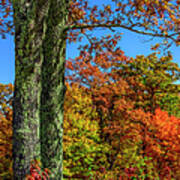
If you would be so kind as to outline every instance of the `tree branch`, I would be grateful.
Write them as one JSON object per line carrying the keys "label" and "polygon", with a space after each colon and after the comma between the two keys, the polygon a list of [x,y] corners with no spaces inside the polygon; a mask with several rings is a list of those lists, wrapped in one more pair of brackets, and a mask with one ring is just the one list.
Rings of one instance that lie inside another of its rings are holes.
{"label": "tree branch", "polygon": [[81,25],[70,25],[66,27],[65,28],[64,30],[66,31],[71,29],[76,30],[74,29],[79,29],[94,28],[101,28],[99,27],[103,28],[102,27],[106,28],[110,28],[111,31],[112,29],[112,27],[118,27],[129,30],[130,31],[135,32],[139,34],[152,36],[155,37],[161,37],[170,39],[174,41],[176,41],[172,36],[177,34],[175,33],[168,35],[155,33],[147,32],[142,31],[131,28],[133,27],[128,27],[124,25],[116,24],[83,24]]}

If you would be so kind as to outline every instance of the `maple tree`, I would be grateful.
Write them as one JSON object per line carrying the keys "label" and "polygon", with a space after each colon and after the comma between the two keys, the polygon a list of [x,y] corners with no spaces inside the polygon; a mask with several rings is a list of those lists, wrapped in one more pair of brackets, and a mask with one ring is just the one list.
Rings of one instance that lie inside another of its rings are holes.
{"label": "maple tree", "polygon": [[[156,131],[155,129],[154,135],[158,138],[153,138],[150,142],[148,137],[146,140],[148,145],[147,144],[146,150],[147,154],[151,154],[155,157],[154,160],[158,161],[157,165],[157,169],[161,170],[160,176],[164,175],[168,172],[163,172],[163,167],[165,171],[167,167],[172,171],[172,177],[177,178],[179,178],[180,174],[179,169],[179,155],[180,149],[179,144],[180,138],[179,133],[179,118],[177,118],[173,116],[168,116],[168,113],[166,112],[161,111],[160,109],[156,109],[155,114],[151,120],[151,125],[155,127]],[[155,141],[156,139],[156,142],[159,138],[158,146],[155,146],[153,140]]]}
{"label": "maple tree", "polygon": [[[13,108],[13,153],[14,163],[13,167],[14,173],[14,178],[18,177],[22,177],[29,172],[30,162],[32,159],[41,158],[43,167],[47,167],[51,170],[56,171],[55,176],[60,179],[62,178],[62,162],[63,106],[65,90],[64,79],[64,71],[66,42],[75,42],[81,39],[81,35],[86,37],[90,41],[89,56],[86,60],[91,60],[92,55],[92,51],[97,53],[102,48],[100,44],[96,43],[96,38],[91,37],[88,32],[95,28],[108,28],[113,32],[115,27],[123,28],[141,34],[148,35],[154,37],[162,37],[166,46],[170,46],[173,42],[179,46],[179,1],[171,1],[167,0],[157,1],[153,0],[150,4],[147,0],[140,1],[130,0],[122,2],[116,0],[112,0],[113,6],[106,4],[102,10],[96,6],[90,7],[86,1],[81,0],[77,1],[57,0],[31,2],[25,1],[13,0],[14,19],[15,31],[16,60],[15,67],[16,71],[15,82],[15,88]],[[111,41],[113,43],[108,45],[108,39],[102,38],[102,42],[108,50],[116,44],[119,36],[115,34]],[[2,1],[4,6],[9,1]],[[116,54],[122,53],[117,49]],[[103,40],[107,41],[104,44]]]}

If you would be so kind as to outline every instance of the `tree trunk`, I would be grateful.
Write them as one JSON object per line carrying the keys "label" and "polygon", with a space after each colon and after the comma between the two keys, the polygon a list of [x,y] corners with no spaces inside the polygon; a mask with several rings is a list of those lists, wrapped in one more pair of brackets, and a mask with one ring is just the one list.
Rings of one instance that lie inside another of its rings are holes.
{"label": "tree trunk", "polygon": [[25,179],[25,175],[29,173],[31,160],[40,159],[44,168],[46,167],[53,171],[55,179],[62,179],[62,151],[63,115],[64,87],[64,74],[65,52],[65,34],[64,27],[67,13],[66,8],[67,4],[67,0],[40,0],[36,1],[22,0],[13,0],[15,32],[15,86],[13,106],[13,165],[14,179]]}
{"label": "tree trunk", "polygon": [[67,0],[52,0],[49,10],[47,22],[47,29],[43,45],[43,50],[44,58],[42,66],[42,79],[41,108],[40,114],[41,126],[40,130],[41,134],[41,161],[44,168],[48,168],[52,171],[53,175],[50,177],[53,179],[57,179],[59,180],[63,178],[62,168],[63,158],[63,150],[62,146],[63,132],[63,110],[65,90],[64,78],[65,60],[65,53],[66,39],[65,26],[67,14]]}

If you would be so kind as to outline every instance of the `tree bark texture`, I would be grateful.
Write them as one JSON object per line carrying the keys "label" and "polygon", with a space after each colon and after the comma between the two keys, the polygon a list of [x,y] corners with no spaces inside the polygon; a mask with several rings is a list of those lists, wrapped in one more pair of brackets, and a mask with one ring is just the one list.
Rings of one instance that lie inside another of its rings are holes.
{"label": "tree bark texture", "polygon": [[65,53],[66,39],[65,26],[67,14],[67,0],[52,0],[49,10],[47,22],[47,29],[43,45],[43,49],[44,59],[42,65],[42,79],[41,107],[40,116],[41,126],[40,130],[41,138],[41,161],[44,168],[50,168],[53,175],[50,177],[53,179],[62,179],[63,177],[62,169],[63,155],[62,141],[63,139],[63,110],[65,91],[64,77],[65,61]]}
{"label": "tree bark texture", "polygon": [[15,86],[13,104],[13,165],[14,179],[20,180],[25,179],[26,174],[30,174],[30,164],[32,160],[37,159],[41,160],[43,167],[46,167],[53,171],[53,179],[62,179],[62,146],[63,124],[63,107],[65,87],[64,82],[65,45],[65,31],[64,31],[67,14],[66,8],[67,6],[67,0],[40,0],[36,1],[22,0],[13,0],[14,19],[15,29]]}

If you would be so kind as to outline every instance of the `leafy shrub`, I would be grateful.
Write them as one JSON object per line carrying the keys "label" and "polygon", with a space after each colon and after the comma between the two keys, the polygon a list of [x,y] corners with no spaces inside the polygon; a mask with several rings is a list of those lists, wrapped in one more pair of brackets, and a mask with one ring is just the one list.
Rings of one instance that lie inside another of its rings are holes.
{"label": "leafy shrub", "polygon": [[36,160],[34,160],[34,163],[31,163],[30,171],[30,175],[26,175],[26,180],[47,180],[47,177],[49,180],[49,176],[48,175],[50,172],[46,167],[43,172],[41,169],[41,165],[40,161]]}

